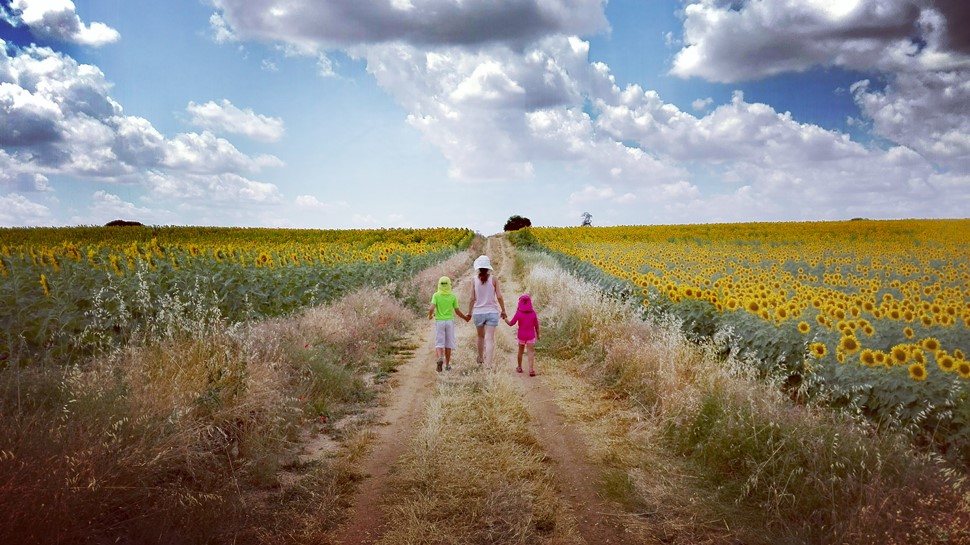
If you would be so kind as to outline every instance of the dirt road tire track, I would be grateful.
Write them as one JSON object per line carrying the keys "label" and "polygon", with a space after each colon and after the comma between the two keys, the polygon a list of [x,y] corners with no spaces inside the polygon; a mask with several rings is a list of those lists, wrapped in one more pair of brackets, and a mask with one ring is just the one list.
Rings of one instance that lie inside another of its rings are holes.
{"label": "dirt road tire track", "polygon": [[[527,373],[515,373],[516,355],[513,351],[496,358],[498,370],[519,376],[517,383],[530,416],[530,429],[542,446],[551,462],[557,481],[577,523],[577,529],[588,544],[622,544],[630,542],[618,521],[622,514],[618,508],[599,496],[600,471],[589,459],[582,434],[564,419],[555,400],[555,393],[542,381],[542,366],[549,363],[537,358],[538,377],[529,377]],[[523,287],[507,274],[502,278],[503,294],[509,316],[514,313],[519,295],[523,293]],[[491,238],[488,247],[504,270],[510,271],[512,250],[507,240]],[[506,337],[502,345],[517,347],[515,329],[500,325],[496,336]]]}
{"label": "dirt road tire track", "polygon": [[406,363],[398,367],[393,386],[387,394],[387,404],[379,421],[375,439],[361,465],[361,471],[365,477],[354,496],[349,520],[338,531],[331,542],[335,544],[356,545],[376,542],[382,533],[385,519],[381,503],[381,496],[388,482],[390,470],[407,448],[414,430],[420,422],[436,384],[436,373],[432,364],[434,360],[434,334],[428,335],[428,328],[421,327],[414,334],[414,341],[420,347]]}

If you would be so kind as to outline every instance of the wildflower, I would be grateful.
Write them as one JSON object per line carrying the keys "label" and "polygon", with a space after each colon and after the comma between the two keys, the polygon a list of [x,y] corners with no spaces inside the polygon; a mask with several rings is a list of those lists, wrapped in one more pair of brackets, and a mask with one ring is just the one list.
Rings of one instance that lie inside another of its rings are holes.
{"label": "wildflower", "polygon": [[921,364],[917,363],[914,363],[909,366],[909,374],[912,379],[917,381],[921,381],[925,380],[927,376],[927,372],[925,367]]}

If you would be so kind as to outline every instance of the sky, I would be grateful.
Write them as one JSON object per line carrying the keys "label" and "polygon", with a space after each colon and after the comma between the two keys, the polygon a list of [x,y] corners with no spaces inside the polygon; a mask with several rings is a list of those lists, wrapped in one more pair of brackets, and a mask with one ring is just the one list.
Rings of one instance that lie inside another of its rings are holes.
{"label": "sky", "polygon": [[579,226],[585,211],[597,226],[774,221],[970,217],[970,3],[965,0],[269,0],[0,0],[0,227],[99,225],[119,218],[148,224],[303,228],[468,227],[486,234],[499,233],[508,217],[521,214],[537,226]]}

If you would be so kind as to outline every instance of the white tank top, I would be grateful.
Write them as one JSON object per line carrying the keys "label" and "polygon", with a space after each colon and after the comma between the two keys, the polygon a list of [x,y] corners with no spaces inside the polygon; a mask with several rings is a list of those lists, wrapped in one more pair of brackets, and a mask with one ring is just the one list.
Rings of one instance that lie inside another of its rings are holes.
{"label": "white tank top", "polygon": [[500,313],[500,308],[495,295],[494,276],[490,274],[484,285],[480,280],[477,275],[473,278],[473,282],[475,293],[475,303],[471,314]]}

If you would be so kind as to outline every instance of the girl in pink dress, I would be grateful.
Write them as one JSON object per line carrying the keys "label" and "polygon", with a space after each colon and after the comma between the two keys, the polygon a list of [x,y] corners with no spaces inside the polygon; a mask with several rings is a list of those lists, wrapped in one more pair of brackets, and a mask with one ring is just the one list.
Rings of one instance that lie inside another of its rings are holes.
{"label": "girl in pink dress", "polygon": [[511,320],[505,319],[506,323],[510,326],[518,324],[517,340],[518,338],[517,372],[523,373],[522,363],[523,353],[528,348],[529,376],[536,376],[534,364],[535,359],[534,348],[535,343],[540,337],[539,319],[533,308],[531,298],[527,293],[519,297],[517,310]]}

